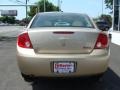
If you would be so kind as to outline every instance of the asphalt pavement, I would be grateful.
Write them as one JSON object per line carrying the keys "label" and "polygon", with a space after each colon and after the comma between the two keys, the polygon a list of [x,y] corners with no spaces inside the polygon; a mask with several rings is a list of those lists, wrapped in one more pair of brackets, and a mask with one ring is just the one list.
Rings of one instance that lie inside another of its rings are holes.
{"label": "asphalt pavement", "polygon": [[23,31],[24,31],[24,28],[26,27],[22,26],[0,26],[0,37],[17,37],[17,35]]}
{"label": "asphalt pavement", "polygon": [[[68,79],[67,80],[61,79],[57,79],[49,78],[37,80],[33,83],[28,83],[24,81],[20,74],[19,67],[18,69],[16,58],[16,36],[22,31],[20,30],[24,28],[23,27],[19,27],[14,26],[10,27],[0,27],[0,30],[2,30],[1,28],[9,29],[8,32],[10,33],[7,33],[7,31],[0,31],[0,90],[120,90],[120,46],[113,44],[110,45],[111,51],[111,55],[110,59],[109,68],[107,72],[105,74],[100,81],[96,82],[93,82],[91,79],[87,78]],[[9,32],[9,30],[13,30],[14,31]]]}

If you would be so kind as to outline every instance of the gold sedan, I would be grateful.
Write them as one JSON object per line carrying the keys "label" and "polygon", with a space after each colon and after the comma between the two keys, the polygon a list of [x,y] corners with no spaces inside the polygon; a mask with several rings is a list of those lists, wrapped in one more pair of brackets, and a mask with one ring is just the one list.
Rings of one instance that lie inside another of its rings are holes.
{"label": "gold sedan", "polygon": [[29,80],[28,79],[32,81],[34,77],[75,77],[88,76],[102,74],[106,71],[108,67],[108,63],[110,55],[109,46],[109,36],[107,32],[99,30],[94,23],[88,16],[84,14],[74,13],[54,12],[48,12],[44,13],[40,13],[35,16],[31,21],[26,30],[18,36],[17,43],[17,59],[20,70],[25,80]]}

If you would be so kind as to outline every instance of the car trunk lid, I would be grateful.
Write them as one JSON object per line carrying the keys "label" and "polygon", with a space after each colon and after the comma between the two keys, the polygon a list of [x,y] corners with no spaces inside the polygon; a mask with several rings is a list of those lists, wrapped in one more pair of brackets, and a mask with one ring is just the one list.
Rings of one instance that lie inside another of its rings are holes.
{"label": "car trunk lid", "polygon": [[75,53],[80,54],[78,53],[82,54],[86,54],[92,52],[92,50],[93,50],[96,43],[99,32],[94,29],[86,28],[36,28],[28,30],[29,36],[33,46],[34,51],[36,52],[34,53],[41,54],[55,54],[53,53],[57,54],[61,53],[62,54],[77,54]]}

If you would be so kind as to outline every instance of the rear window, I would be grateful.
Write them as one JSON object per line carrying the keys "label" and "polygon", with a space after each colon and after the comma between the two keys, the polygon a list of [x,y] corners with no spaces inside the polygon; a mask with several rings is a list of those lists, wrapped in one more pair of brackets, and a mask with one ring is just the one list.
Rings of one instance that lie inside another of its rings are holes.
{"label": "rear window", "polygon": [[90,28],[94,28],[93,24],[89,18],[88,16],[80,14],[70,14],[66,13],[68,14],[64,13],[50,13],[44,14],[45,13],[41,14],[38,14],[33,21],[32,26],[31,24],[31,28],[42,27],[83,27]]}

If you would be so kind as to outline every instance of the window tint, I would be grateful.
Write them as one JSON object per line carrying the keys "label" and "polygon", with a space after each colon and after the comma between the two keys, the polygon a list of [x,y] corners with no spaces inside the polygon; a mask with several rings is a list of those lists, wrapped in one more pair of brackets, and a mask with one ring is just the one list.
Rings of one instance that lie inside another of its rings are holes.
{"label": "window tint", "polygon": [[79,14],[75,14],[61,13],[49,13],[47,14],[38,14],[34,20],[31,26],[31,28],[38,27],[82,27],[93,28],[94,27],[92,23],[89,18],[85,15]]}

